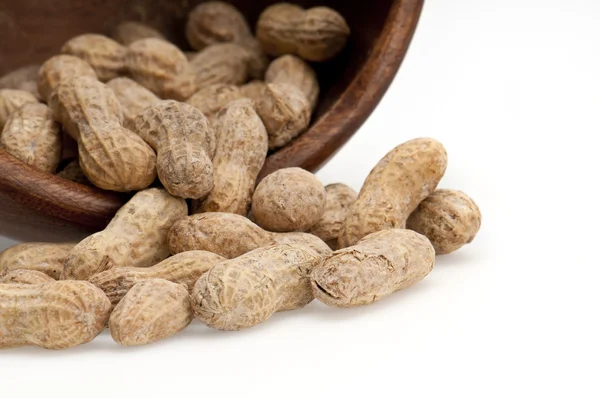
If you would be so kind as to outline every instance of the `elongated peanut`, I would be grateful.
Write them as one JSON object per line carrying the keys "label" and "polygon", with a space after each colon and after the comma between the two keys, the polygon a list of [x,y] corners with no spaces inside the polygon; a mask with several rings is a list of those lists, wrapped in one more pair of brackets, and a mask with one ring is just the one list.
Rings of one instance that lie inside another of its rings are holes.
{"label": "elongated peanut", "polygon": [[295,54],[307,60],[319,62],[328,60],[336,56],[345,46],[351,31],[344,18],[336,11],[327,7],[316,7],[305,10],[298,6],[287,3],[277,3],[265,9],[259,18],[257,25],[257,36],[265,52],[273,57],[285,54]]}
{"label": "elongated peanut", "polygon": [[156,156],[153,150],[135,133],[122,127],[123,117],[120,104],[112,90],[97,80],[87,77],[78,77],[61,84],[51,97],[50,106],[55,116],[65,129],[78,143],[79,159],[82,170],[93,184],[104,189],[125,192],[147,188],[156,178]]}
{"label": "elongated peanut", "polygon": [[427,138],[419,138],[407,142],[394,148],[376,165],[367,178],[356,201],[352,206],[341,230],[338,243],[340,248],[351,246],[367,235],[379,231],[392,228],[405,228],[406,221],[409,216],[425,198],[434,191],[445,172],[447,164],[447,154],[442,144],[435,140]]}
{"label": "elongated peanut", "polygon": [[435,259],[434,248],[426,237],[410,230],[396,229],[390,229],[372,234],[359,241],[357,245],[336,251],[320,265],[316,266],[311,275],[313,291],[315,298],[330,306],[339,307],[352,307],[370,304],[380,300],[399,290],[412,286],[427,276],[433,268]]}
{"label": "elongated peanut", "polygon": [[239,85],[245,83],[248,79],[248,71],[250,59],[250,54],[245,48],[235,43],[221,43],[212,45],[199,52],[190,62],[191,67],[197,89],[200,90],[208,86],[219,83],[224,84]]}
{"label": "elongated peanut", "polygon": [[245,217],[236,214],[226,213],[202,213],[182,219],[174,224],[169,234],[169,246],[172,254],[195,250],[204,250],[215,253],[229,259],[235,258],[258,248],[281,244],[298,245],[304,245],[310,247],[322,256],[331,255],[331,249],[317,237],[313,235],[299,232],[291,233],[272,233],[264,230]]}
{"label": "elongated peanut", "polygon": [[195,76],[185,54],[175,46],[167,41],[155,38],[148,38],[135,41],[129,45],[129,52],[127,58],[127,66],[132,78],[161,98],[180,100],[185,100],[198,90],[195,84]]}
{"label": "elongated peanut", "polygon": [[47,103],[49,103],[51,94],[59,85],[77,77],[82,77],[97,78],[95,71],[87,62],[80,58],[74,56],[61,54],[50,58],[41,66],[38,76],[38,88],[41,98]]}
{"label": "elongated peanut", "polygon": [[339,232],[347,216],[351,206],[355,201],[357,197],[357,193],[351,188],[343,184],[331,184],[324,187],[327,193],[325,211],[319,222],[310,229],[309,233],[314,234],[327,243],[333,250],[337,250]]}
{"label": "elongated peanut", "polygon": [[31,64],[33,65],[24,66],[13,71],[1,77],[0,78],[0,89],[11,89],[27,91],[31,93],[39,99],[40,98],[37,86],[37,79],[40,67],[40,64]]}
{"label": "elongated peanut", "polygon": [[302,91],[295,86],[287,84],[268,84],[261,97],[256,105],[256,109],[264,124],[269,134],[269,149],[277,149],[286,145],[300,134],[305,131],[310,122],[311,116],[311,106],[308,100]]}
{"label": "elongated peanut", "polygon": [[481,213],[477,205],[471,198],[461,191],[442,189],[434,192],[425,199],[409,217],[407,223],[407,228],[424,235],[431,241],[438,255],[451,253],[459,249],[466,244],[471,243],[477,234],[481,225]]}
{"label": "elongated peanut", "polygon": [[98,78],[104,82],[124,74],[127,70],[126,60],[128,49],[109,37],[97,34],[84,34],[75,37],[66,42],[61,49],[61,53],[76,56],[86,61],[94,70]]}
{"label": "elongated peanut", "polygon": [[126,77],[119,77],[108,82],[107,85],[113,91],[121,106],[124,118],[124,127],[130,129],[134,129],[135,125],[135,118],[147,108],[160,102],[160,99],[152,92],[138,83]]}
{"label": "elongated peanut", "polygon": [[12,114],[25,105],[31,103],[37,103],[39,102],[35,96],[28,91],[7,89],[0,89],[0,132],[2,130]]}
{"label": "elongated peanut", "polygon": [[166,100],[148,108],[137,117],[135,123],[135,132],[147,142],[158,154],[157,165],[158,177],[165,187],[172,195],[184,198],[197,199],[205,197],[213,188],[213,175],[212,158],[215,152],[216,145],[214,132],[208,121],[201,112],[190,105],[170,100]]}
{"label": "elongated peanut", "polygon": [[62,178],[79,184],[88,186],[92,186],[91,182],[87,178],[82,170],[78,159],[75,159],[68,164],[64,169],[60,171],[57,175]]}
{"label": "elongated peanut", "polygon": [[92,235],[75,246],[66,259],[63,279],[74,279],[85,280],[98,273],[116,267],[151,267],[169,256],[169,248],[167,244],[168,233],[173,224],[179,219],[187,215],[187,205],[183,199],[175,198],[163,190],[154,188],[138,192],[131,200],[120,209],[105,230]]}
{"label": "elongated peanut", "polygon": [[116,342],[124,346],[133,346],[147,344],[169,337],[182,331],[193,320],[192,300],[185,286],[162,279],[151,279],[135,284],[116,307],[110,317],[109,324],[111,335]]}
{"label": "elongated peanut", "polygon": [[257,224],[268,231],[280,232],[307,231],[321,219],[325,211],[326,199],[326,190],[319,180],[311,173],[300,168],[299,167],[281,169],[269,175],[258,184],[252,199],[252,216]]}
{"label": "elongated peanut", "polygon": [[191,251],[178,254],[167,259],[158,264],[148,268],[137,268],[133,267],[113,268],[90,277],[89,281],[103,290],[111,302],[113,306],[117,305],[132,287],[137,283],[145,280],[158,278],[185,285],[190,293],[198,279],[215,265],[226,260],[225,258],[213,253],[202,251]]}
{"label": "elongated peanut", "polygon": [[110,314],[110,302],[102,291],[88,282],[78,281],[55,281],[55,282],[36,285],[12,284],[0,284],[0,348],[5,348],[32,345],[50,349],[60,349],[72,347],[89,342],[104,330]]}
{"label": "elongated peanut", "polygon": [[252,198],[257,177],[264,164],[268,150],[268,137],[265,127],[253,108],[252,103],[247,98],[230,103],[219,113],[216,125],[216,129],[218,140],[217,150],[213,160],[214,180],[214,187],[208,196],[201,204],[199,208],[199,212],[223,212],[247,215]]}
{"label": "elongated peanut", "polygon": [[164,36],[157,30],[143,23],[135,21],[125,21],[116,26],[112,34],[113,39],[122,44],[128,46],[134,42],[142,39],[153,38],[166,40]]}
{"label": "elongated peanut", "polygon": [[59,279],[64,270],[64,263],[70,251],[75,247],[76,243],[23,243],[11,247],[0,253],[0,275],[21,269],[26,270],[33,270],[42,272],[54,279]]}
{"label": "elongated peanut", "polygon": [[0,146],[12,155],[35,168],[45,172],[54,173],[60,163],[62,147],[62,135],[58,123],[54,121],[52,113],[46,105],[39,103],[31,103],[25,105],[14,112],[8,120],[0,137]]}
{"label": "elongated peanut", "polygon": [[309,276],[313,268],[321,262],[321,257],[311,249],[304,246],[279,245],[255,250],[240,257],[218,264],[200,278],[196,284],[193,293],[195,315],[208,326],[224,330],[237,330],[257,325],[267,320],[276,312],[302,308],[313,300]]}
{"label": "elongated peanut", "polygon": [[185,102],[194,107],[205,115],[215,128],[215,124],[218,112],[230,103],[236,100],[243,98],[243,95],[238,87],[234,85],[217,83],[206,87],[196,93]]}
{"label": "elongated peanut", "polygon": [[300,58],[293,55],[283,55],[272,62],[266,71],[265,78],[266,83],[279,84],[289,84],[298,88],[306,97],[311,105],[311,110],[316,107],[319,95],[320,89],[316,73],[312,67]]}
{"label": "elongated peanut", "polygon": [[42,272],[33,270],[28,270],[18,269],[8,273],[0,278],[0,284],[21,284],[34,285],[47,283],[56,281],[54,279]]}
{"label": "elongated peanut", "polygon": [[244,97],[252,100],[254,104],[257,104],[259,100],[263,95],[266,88],[266,82],[259,80],[254,80],[250,82],[238,87]]}

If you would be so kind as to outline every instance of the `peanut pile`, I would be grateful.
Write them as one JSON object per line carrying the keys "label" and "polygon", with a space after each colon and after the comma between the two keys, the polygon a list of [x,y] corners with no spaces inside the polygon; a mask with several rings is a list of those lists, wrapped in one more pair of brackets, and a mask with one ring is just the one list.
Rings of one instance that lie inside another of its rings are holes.
{"label": "peanut pile", "polygon": [[177,334],[195,319],[219,330],[241,330],[264,322],[277,312],[299,309],[316,299],[329,306],[342,308],[369,305],[424,279],[433,269],[436,255],[454,252],[475,238],[482,219],[476,203],[463,192],[437,188],[447,168],[447,154],[442,144],[430,138],[418,138],[395,147],[373,168],[359,193],[341,182],[325,186],[312,174],[299,168],[280,169],[256,183],[269,151],[286,146],[308,128],[319,98],[319,81],[311,63],[330,60],[343,51],[351,32],[342,15],[327,7],[304,8],[283,2],[267,7],[258,19],[255,36],[244,16],[231,4],[213,0],[200,4],[189,13],[185,33],[192,51],[184,52],[151,27],[135,21],[123,22],[112,31],[112,38],[98,34],[84,34],[65,42],[59,53],[40,65],[26,66],[0,78],[0,148],[38,170],[105,190],[134,193],[105,229],[77,243],[22,243],[0,253],[0,348],[30,345],[57,350],[90,342],[107,327],[116,343],[125,346],[148,344]]}

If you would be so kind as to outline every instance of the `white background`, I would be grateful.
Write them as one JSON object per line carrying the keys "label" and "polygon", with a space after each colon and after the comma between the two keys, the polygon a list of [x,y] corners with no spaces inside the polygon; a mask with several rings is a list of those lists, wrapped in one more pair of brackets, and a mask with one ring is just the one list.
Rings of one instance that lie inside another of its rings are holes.
{"label": "white background", "polygon": [[[176,338],[140,348],[124,349],[114,344],[107,332],[86,346],[59,352],[28,348],[0,351],[0,395],[5,397],[34,395],[70,397],[147,396],[275,396],[396,396],[529,397],[540,396],[599,397],[599,331],[598,327],[600,264],[598,253],[598,135],[600,131],[600,6],[599,0],[429,0],[410,51],[393,85],[378,109],[351,142],[318,174],[324,183],[346,182],[358,189],[373,165],[392,147],[414,137],[431,136],[446,144],[450,165],[441,186],[464,190],[478,202],[484,215],[482,230],[473,244],[454,254],[439,258],[433,273],[419,285],[369,307],[337,311],[315,302],[303,310],[277,315],[261,326],[237,333],[217,332],[196,323]],[[0,238],[0,249],[11,243]]]}

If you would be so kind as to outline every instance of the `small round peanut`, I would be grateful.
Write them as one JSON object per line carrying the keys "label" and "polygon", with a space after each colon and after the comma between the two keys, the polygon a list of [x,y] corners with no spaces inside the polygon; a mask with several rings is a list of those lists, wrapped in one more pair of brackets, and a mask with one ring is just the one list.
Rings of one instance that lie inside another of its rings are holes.
{"label": "small round peanut", "polygon": [[461,191],[441,189],[434,192],[425,199],[409,217],[407,223],[407,228],[424,235],[430,240],[434,247],[437,255],[448,254],[473,241],[481,226],[481,213],[476,203],[468,196]]}
{"label": "small round peanut", "polygon": [[40,67],[39,63],[30,65],[19,68],[5,75],[0,78],[0,89],[11,89],[27,91],[33,93],[37,98],[41,98],[38,91],[37,84],[37,79]]}
{"label": "small round peanut", "polygon": [[62,136],[58,123],[54,121],[52,113],[46,105],[39,103],[31,103],[25,105],[12,114],[5,126],[0,137],[0,145],[10,154],[37,169],[46,172],[55,173],[61,160]]}
{"label": "small round peanut", "polygon": [[140,84],[126,77],[119,77],[108,82],[107,86],[112,89],[120,104],[123,111],[124,121],[124,128],[133,129],[135,125],[135,118],[147,108],[160,102],[160,98]]}
{"label": "small round peanut", "polygon": [[327,185],[325,189],[327,193],[325,211],[321,220],[308,231],[308,232],[317,236],[328,244],[333,250],[337,250],[339,233],[346,218],[351,206],[355,201],[357,197],[357,193],[351,188],[346,185],[340,183]]}
{"label": "small round peanut", "polygon": [[112,34],[113,39],[125,46],[128,46],[136,41],[149,38],[154,38],[166,40],[164,36],[157,30],[143,23],[135,21],[125,21],[116,26]]}
{"label": "small round peanut", "polygon": [[26,104],[34,103],[39,103],[38,99],[34,95],[27,91],[22,90],[4,89],[0,89],[0,133],[12,114]]}
{"label": "small round peanut", "polygon": [[301,59],[293,55],[283,55],[272,62],[267,70],[265,77],[266,83],[281,84],[289,84],[298,88],[307,98],[311,105],[311,109],[316,108],[320,90],[316,73],[312,67]]}
{"label": "small round peanut", "polygon": [[256,105],[256,109],[264,124],[269,134],[269,149],[272,150],[280,148],[286,145],[307,129],[311,119],[311,106],[306,96],[297,87],[287,84],[268,84],[261,97]]}
{"label": "small round peanut", "polygon": [[311,173],[300,168],[285,168],[272,173],[262,180],[256,188],[252,200],[252,215],[257,224],[268,231],[279,232],[306,231],[315,225],[323,216],[326,203],[326,191],[320,181]]}
{"label": "small round peanut", "polygon": [[78,77],[84,77],[97,78],[95,71],[87,62],[80,58],[69,55],[57,55],[47,60],[40,68],[38,78],[38,88],[41,98],[49,104],[50,96],[55,89],[61,84],[71,79]]}
{"label": "small round peanut", "polygon": [[71,39],[61,47],[61,53],[75,56],[84,59],[94,70],[99,80],[105,82],[124,74],[127,70],[126,60],[128,49],[119,43],[105,36],[97,34],[84,34]]}
{"label": "small round peanut", "polygon": [[219,83],[207,86],[196,93],[185,102],[194,107],[204,114],[213,125],[216,120],[218,112],[233,101],[243,98],[243,94],[236,85],[222,84]]}

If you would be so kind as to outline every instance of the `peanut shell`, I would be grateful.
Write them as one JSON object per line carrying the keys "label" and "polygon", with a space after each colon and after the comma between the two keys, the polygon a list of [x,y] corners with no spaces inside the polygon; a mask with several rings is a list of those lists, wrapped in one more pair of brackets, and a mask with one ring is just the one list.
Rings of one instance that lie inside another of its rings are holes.
{"label": "peanut shell", "polygon": [[116,26],[112,34],[113,39],[125,46],[128,46],[136,41],[149,38],[154,38],[166,40],[164,36],[157,30],[143,23],[135,21],[125,21]]}
{"label": "peanut shell", "polygon": [[0,78],[0,89],[11,89],[27,91],[31,93],[39,99],[41,98],[38,91],[37,84],[37,79],[40,67],[39,63],[30,65],[19,68],[1,77]]}
{"label": "peanut shell", "polygon": [[64,270],[64,263],[71,250],[75,247],[76,243],[23,243],[11,247],[0,253],[0,275],[6,274],[15,270],[28,270],[39,271],[55,279],[59,279]]}
{"label": "peanut shell", "polygon": [[311,109],[314,109],[317,105],[320,89],[316,73],[312,67],[300,58],[293,55],[283,55],[272,62],[266,71],[265,78],[266,83],[275,84],[289,84],[298,88],[306,97],[311,105]]}
{"label": "peanut shell", "polygon": [[8,121],[11,115],[23,106],[32,103],[39,103],[36,97],[28,91],[8,89],[0,89],[0,130],[1,132]]}
{"label": "peanut shell", "polygon": [[140,84],[126,77],[119,77],[108,82],[107,85],[113,91],[121,106],[124,118],[123,126],[130,130],[134,129],[135,123],[135,118],[147,108],[160,102],[160,98]]}
{"label": "peanut shell", "polygon": [[68,164],[64,169],[60,171],[57,175],[62,178],[79,184],[88,186],[92,186],[91,182],[87,178],[82,170],[78,159],[75,159]]}
{"label": "peanut shell", "polygon": [[244,97],[252,100],[254,104],[257,104],[259,100],[263,95],[266,88],[266,83],[261,80],[254,80],[250,82],[243,85],[239,87],[239,89]]}
{"label": "peanut shell", "polygon": [[95,79],[97,78],[95,71],[87,62],[80,58],[70,55],[61,54],[50,58],[40,68],[38,78],[38,88],[40,96],[45,102],[49,104],[51,94],[59,85],[77,77],[87,77]]}
{"label": "peanut shell", "polygon": [[10,284],[8,283],[17,284],[23,284],[34,285],[47,283],[56,281],[54,279],[42,272],[33,270],[28,270],[18,269],[8,273],[0,278],[0,284]]}
{"label": "peanut shell", "polygon": [[186,26],[186,34],[188,41],[193,48],[199,51],[211,45],[226,42],[236,42],[252,34],[249,26],[245,18],[236,7],[226,2],[218,1],[209,1],[200,4],[193,9],[189,14]]}
{"label": "peanut shell", "polygon": [[215,122],[219,111],[233,101],[243,98],[243,95],[238,87],[234,85],[224,84],[217,83],[206,87],[196,93],[185,102],[194,107],[204,114],[212,124],[216,127]]}
{"label": "peanut shell", "polygon": [[248,80],[248,76],[250,57],[250,53],[243,47],[235,43],[219,43],[206,48],[200,52],[190,62],[190,66],[195,80],[195,84],[198,90],[214,84],[221,84],[240,85],[244,83]]}
{"label": "peanut shell", "polygon": [[128,50],[119,43],[105,36],[97,34],[84,34],[71,39],[61,47],[61,53],[75,56],[84,59],[94,70],[99,80],[105,82],[122,75],[127,71],[126,59]]}
{"label": "peanut shell", "polygon": [[326,193],[326,202],[325,211],[319,222],[310,229],[309,233],[314,234],[327,243],[333,250],[337,250],[339,233],[347,216],[351,206],[355,201],[357,197],[357,193],[351,188],[343,184],[330,184],[325,187]]}

